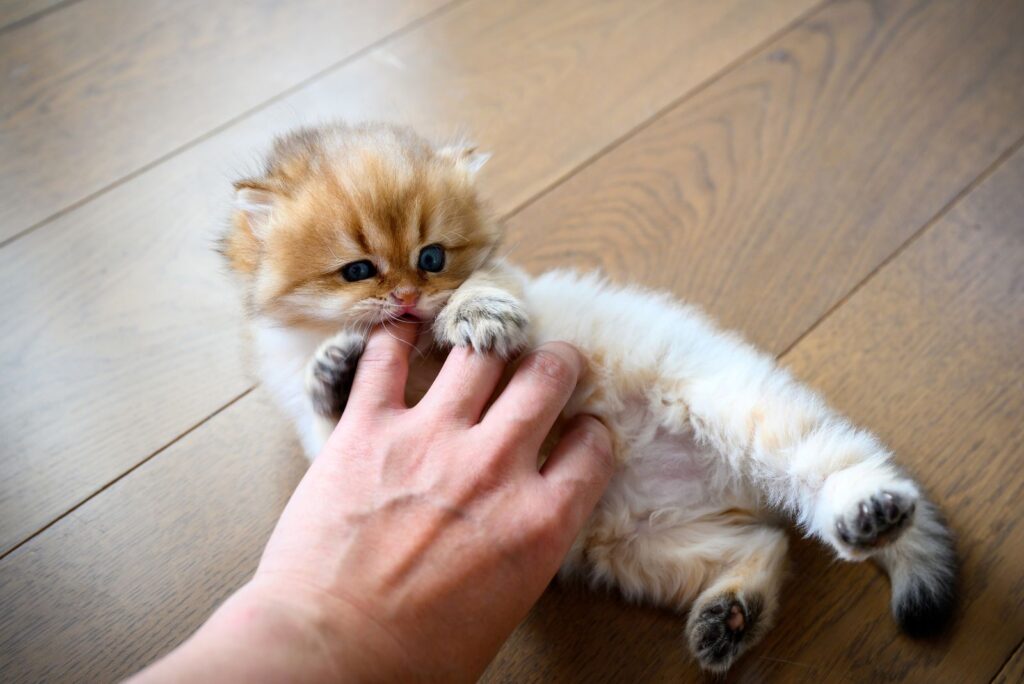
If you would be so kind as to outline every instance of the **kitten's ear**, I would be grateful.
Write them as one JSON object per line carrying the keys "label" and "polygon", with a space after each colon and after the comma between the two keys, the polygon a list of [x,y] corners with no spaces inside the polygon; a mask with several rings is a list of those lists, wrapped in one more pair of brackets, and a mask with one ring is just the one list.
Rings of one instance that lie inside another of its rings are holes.
{"label": "kitten's ear", "polygon": [[475,145],[453,145],[441,148],[438,153],[441,157],[449,159],[459,168],[465,171],[470,178],[474,177],[491,157],[490,153],[483,152],[479,151]]}
{"label": "kitten's ear", "polygon": [[262,246],[266,236],[274,206],[279,196],[268,184],[253,180],[244,180],[235,183],[235,195],[231,225],[220,241],[220,250],[232,268],[240,273],[251,274],[256,273],[262,253]]}
{"label": "kitten's ear", "polygon": [[254,237],[262,241],[265,237],[266,233],[275,204],[278,199],[278,194],[268,185],[259,181],[244,180],[235,183],[235,196],[234,200],[235,220],[236,224],[243,223]]}

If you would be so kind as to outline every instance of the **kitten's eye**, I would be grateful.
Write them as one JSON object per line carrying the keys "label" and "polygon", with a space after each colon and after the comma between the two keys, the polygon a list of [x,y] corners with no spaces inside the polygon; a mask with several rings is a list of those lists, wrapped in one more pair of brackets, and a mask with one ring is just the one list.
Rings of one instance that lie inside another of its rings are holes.
{"label": "kitten's eye", "polygon": [[367,259],[347,264],[340,269],[340,273],[345,280],[351,282],[360,281],[371,277],[375,275],[377,271],[373,264]]}
{"label": "kitten's eye", "polygon": [[428,272],[439,272],[444,268],[445,262],[445,253],[443,247],[437,244],[433,244],[425,247],[421,250],[418,260],[418,268]]}

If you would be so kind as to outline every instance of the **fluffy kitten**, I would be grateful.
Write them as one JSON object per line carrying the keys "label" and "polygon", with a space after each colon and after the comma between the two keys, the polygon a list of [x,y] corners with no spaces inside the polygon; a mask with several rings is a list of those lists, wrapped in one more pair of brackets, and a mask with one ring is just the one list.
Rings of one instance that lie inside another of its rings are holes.
{"label": "fluffy kitten", "polygon": [[421,397],[439,367],[439,349],[462,344],[508,357],[549,340],[565,340],[582,349],[590,367],[564,414],[598,414],[613,432],[620,469],[565,562],[563,572],[620,589],[626,596],[689,612],[686,639],[702,667],[723,672],[772,625],[777,609],[788,541],[774,514],[782,512],[847,560],[875,559],[890,573],[894,617],[910,633],[938,629],[953,609],[955,558],[949,532],[918,486],[892,463],[891,454],[877,439],[830,410],[819,397],[733,334],[721,332],[698,311],[662,294],[611,284],[596,276],[556,271],[532,278],[495,257],[500,231],[478,199],[473,178],[482,158],[469,149],[433,146],[408,130],[382,125],[337,125],[297,131],[278,140],[260,177],[239,181],[233,224],[221,246],[230,266],[244,277],[264,384],[295,422],[308,455],[313,458],[339,418],[367,332],[374,324],[408,314],[433,323],[412,366],[410,400]]}

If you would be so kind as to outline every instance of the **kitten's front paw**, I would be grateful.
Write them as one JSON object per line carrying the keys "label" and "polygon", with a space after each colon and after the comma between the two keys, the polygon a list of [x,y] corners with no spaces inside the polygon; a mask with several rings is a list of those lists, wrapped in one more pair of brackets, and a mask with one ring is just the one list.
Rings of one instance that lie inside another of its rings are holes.
{"label": "kitten's front paw", "polygon": [[496,289],[490,292],[451,301],[438,315],[434,323],[434,335],[439,342],[451,346],[469,346],[479,352],[493,352],[504,358],[510,358],[526,346],[528,317],[521,302],[506,292]]}
{"label": "kitten's front paw", "polygon": [[912,522],[916,506],[916,497],[884,490],[858,502],[849,510],[837,517],[835,524],[836,534],[843,543],[857,550],[870,550],[894,541],[905,528]]}
{"label": "kitten's front paw", "polygon": [[365,347],[365,340],[362,336],[348,332],[342,332],[330,338],[319,347],[307,368],[306,387],[314,409],[321,416],[336,419],[340,418],[350,392],[358,359]]}

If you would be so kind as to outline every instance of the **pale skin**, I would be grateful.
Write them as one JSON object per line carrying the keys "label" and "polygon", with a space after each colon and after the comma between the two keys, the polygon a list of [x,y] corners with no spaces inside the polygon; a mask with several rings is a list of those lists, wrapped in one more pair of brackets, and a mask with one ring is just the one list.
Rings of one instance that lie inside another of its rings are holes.
{"label": "pale skin", "polygon": [[352,391],[340,424],[295,491],[269,541],[253,579],[226,601],[186,643],[136,676],[136,681],[471,681],[477,678],[549,583],[615,469],[609,433],[597,419],[581,415],[569,423],[549,459],[538,470],[538,451],[583,372],[583,360],[573,346],[551,343],[528,355],[490,408],[484,411],[505,367],[499,359],[462,348],[453,350],[429,393],[412,409],[404,404],[404,389],[416,326],[404,322],[372,334],[360,360]]}

